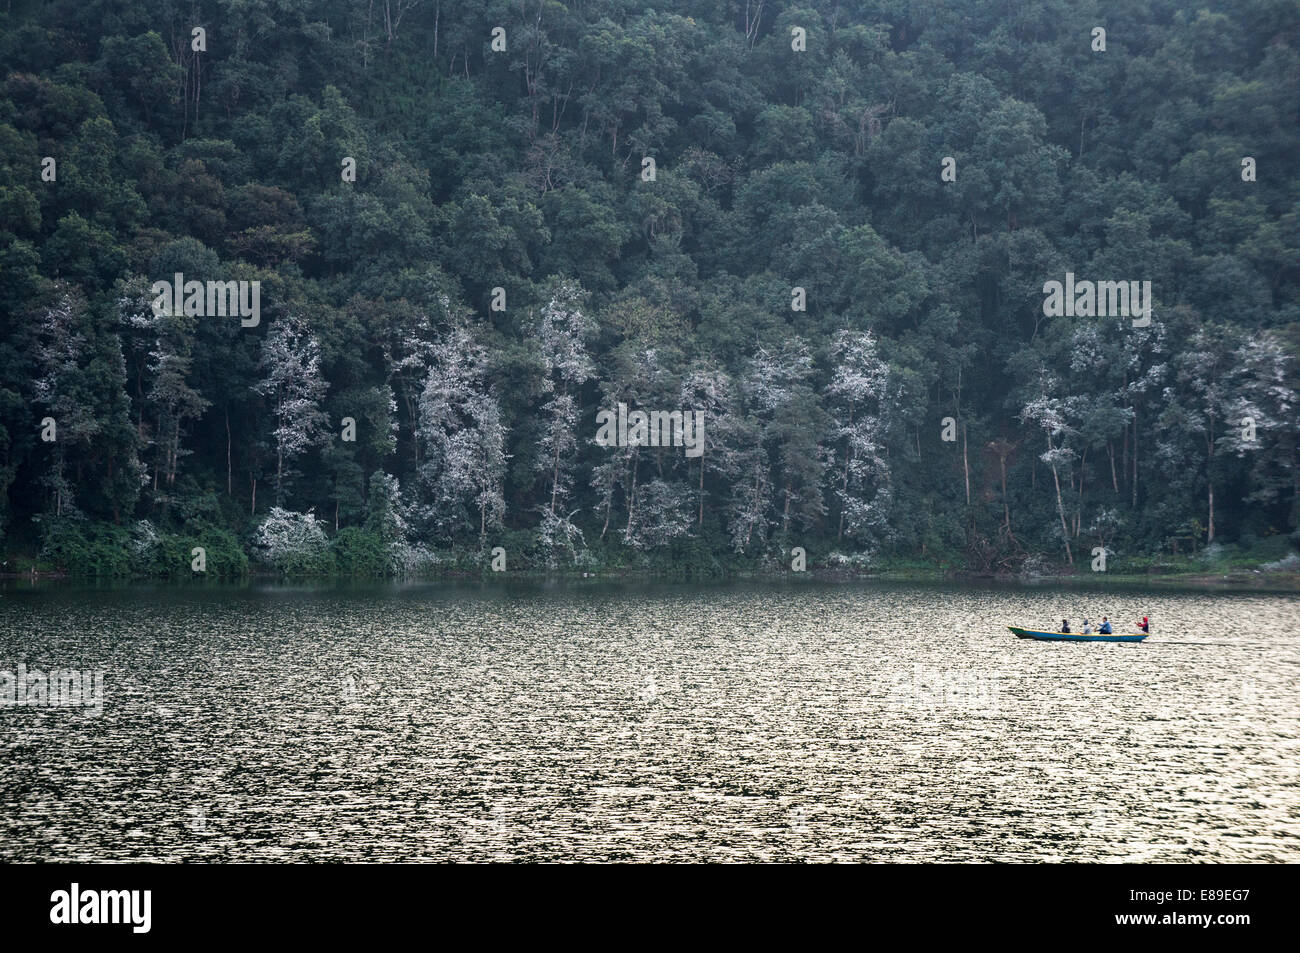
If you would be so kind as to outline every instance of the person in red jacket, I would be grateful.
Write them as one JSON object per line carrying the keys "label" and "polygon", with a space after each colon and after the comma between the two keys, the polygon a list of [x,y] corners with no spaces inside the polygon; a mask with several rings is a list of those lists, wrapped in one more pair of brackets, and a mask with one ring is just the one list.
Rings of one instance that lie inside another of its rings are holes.
{"label": "person in red jacket", "polygon": [[1141,622],[1137,623],[1136,624],[1139,629],[1145,633],[1149,633],[1149,622],[1148,617],[1144,616]]}

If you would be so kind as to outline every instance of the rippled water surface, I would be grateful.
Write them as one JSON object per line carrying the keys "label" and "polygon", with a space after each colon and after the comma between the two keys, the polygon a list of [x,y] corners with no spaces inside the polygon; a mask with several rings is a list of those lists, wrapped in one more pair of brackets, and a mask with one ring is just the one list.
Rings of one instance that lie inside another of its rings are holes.
{"label": "rippled water surface", "polygon": [[[104,670],[103,712],[29,706],[0,708],[0,858],[8,860],[983,860],[1300,861],[1300,598],[1295,595],[1027,589],[806,582],[725,585],[430,585],[354,588],[7,588],[0,592],[0,668]],[[1105,613],[1124,621],[1151,614],[1156,632],[1144,645],[1035,643],[1017,640],[1002,626]]]}

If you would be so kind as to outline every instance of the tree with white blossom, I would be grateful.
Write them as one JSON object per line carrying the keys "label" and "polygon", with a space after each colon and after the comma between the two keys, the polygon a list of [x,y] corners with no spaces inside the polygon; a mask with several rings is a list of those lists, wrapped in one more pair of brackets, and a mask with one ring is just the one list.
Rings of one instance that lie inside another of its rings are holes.
{"label": "tree with white blossom", "polygon": [[1227,451],[1250,459],[1251,501],[1271,503],[1288,490],[1295,491],[1300,470],[1296,422],[1299,399],[1292,385],[1293,363],[1276,333],[1262,330],[1246,338],[1236,349],[1234,384],[1228,410],[1229,425],[1221,441]]}
{"label": "tree with white blossom", "polygon": [[34,385],[36,399],[54,421],[56,438],[52,442],[51,465],[43,480],[51,496],[51,509],[56,517],[75,510],[73,487],[66,477],[69,450],[89,443],[100,429],[93,409],[83,398],[81,363],[88,344],[80,326],[86,308],[84,297],[74,290],[67,290],[43,312],[39,323],[37,356],[40,375]]}
{"label": "tree with white blossom", "polygon": [[550,485],[549,502],[540,506],[542,520],[538,530],[539,541],[548,554],[561,547],[573,553],[583,534],[571,521],[577,510],[567,512],[565,504],[572,490],[572,474],[577,449],[578,389],[594,375],[594,366],[587,348],[596,326],[584,311],[585,294],[576,282],[564,279],[554,285],[549,300],[529,327],[527,341],[542,366],[541,391],[549,397],[541,409],[542,429],[535,469],[546,476]]}
{"label": "tree with white blossom", "polygon": [[697,527],[703,529],[706,505],[706,476],[729,484],[739,471],[744,451],[743,426],[736,413],[738,391],[735,380],[723,369],[707,359],[697,359],[682,378],[679,396],[685,413],[702,412],[705,423],[704,432],[696,436],[701,442],[700,453],[694,465],[698,467],[696,497]]}
{"label": "tree with white blossom", "polygon": [[816,405],[816,396],[809,385],[813,360],[805,342],[796,337],[779,348],[759,348],[751,358],[740,383],[746,414],[736,427],[744,433],[738,464],[739,476],[729,504],[729,528],[736,551],[743,551],[754,541],[765,543],[773,522],[773,507],[779,503],[779,533],[788,537],[792,523],[805,528],[825,512],[821,483],[829,458],[819,441],[825,418]]}
{"label": "tree with white blossom", "polygon": [[330,440],[328,415],[320,407],[329,385],[321,373],[319,343],[300,317],[291,315],[274,322],[264,342],[260,367],[265,375],[255,390],[271,399],[274,424],[272,435],[276,450],[276,504],[282,504],[285,481],[294,473],[285,466],[314,447],[326,445]]}
{"label": "tree with white blossom", "polygon": [[267,562],[286,572],[317,570],[321,561],[328,555],[329,545],[323,522],[311,513],[292,512],[275,505],[258,526],[256,540],[259,554]]}
{"label": "tree with white blossom", "polygon": [[418,437],[421,442],[423,458],[420,469],[423,503],[419,510],[421,521],[435,532],[450,536],[462,529],[476,525],[481,544],[489,527],[500,526],[505,510],[503,482],[508,455],[505,451],[506,433],[499,404],[487,385],[487,353],[464,324],[457,322],[431,345],[428,374],[420,397]]}
{"label": "tree with white blossom", "polygon": [[623,535],[624,542],[637,549],[646,550],[664,547],[676,539],[689,535],[691,527],[691,514],[689,508],[689,499],[681,484],[669,483],[661,479],[654,479],[638,488],[637,508]]}
{"label": "tree with white blossom", "polygon": [[1074,429],[1067,423],[1063,401],[1054,394],[1058,382],[1043,369],[1039,376],[1040,393],[1026,404],[1019,413],[1020,421],[1039,427],[1044,431],[1048,448],[1039,458],[1050,467],[1053,477],[1063,542],[1069,564],[1074,565],[1070,541],[1070,533],[1066,519],[1059,472],[1059,468],[1070,463],[1075,456],[1074,451],[1063,443],[1055,442],[1075,433]]}
{"label": "tree with white blossom", "polygon": [[826,390],[832,421],[831,434],[838,451],[832,492],[839,504],[840,512],[837,538],[843,539],[846,529],[851,537],[865,537],[881,531],[886,524],[890,471],[885,452],[886,421],[884,407],[889,378],[889,365],[878,356],[876,342],[870,331],[842,331],[834,339],[830,354],[835,362],[831,381]]}

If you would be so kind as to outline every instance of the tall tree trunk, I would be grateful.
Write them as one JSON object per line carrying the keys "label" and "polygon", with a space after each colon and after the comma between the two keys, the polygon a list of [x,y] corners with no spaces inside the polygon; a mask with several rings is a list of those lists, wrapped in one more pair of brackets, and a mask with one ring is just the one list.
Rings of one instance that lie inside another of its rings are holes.
{"label": "tall tree trunk", "polygon": [[[754,499],[757,504],[761,491],[762,475],[761,464],[756,462],[755,467],[755,494]],[[754,519],[747,517],[746,524],[746,534],[744,543],[742,548],[747,547],[752,536],[752,531],[754,524]]]}
{"label": "tall tree trunk", "polygon": [[1002,500],[1004,504],[1004,524],[1007,530],[1008,535],[1012,535],[1009,513],[1009,506],[1007,498],[1006,475],[1006,454],[999,454],[1001,485],[1001,490]]}
{"label": "tall tree trunk", "polygon": [[1208,492],[1208,510],[1207,545],[1213,542],[1215,534],[1213,473],[1212,472],[1214,437],[1214,415],[1212,411],[1209,415],[1209,426],[1207,432],[1207,468],[1206,472]]}
{"label": "tall tree trunk", "polygon": [[553,484],[550,507],[550,512],[553,518],[555,513],[558,491],[558,472],[559,446],[557,441],[553,464]]}
{"label": "tall tree trunk", "polygon": [[225,410],[225,423],[227,438],[227,492],[228,496],[232,496],[232,466],[231,443],[231,432],[230,428],[228,406]]}
{"label": "tall tree trunk", "polygon": [[630,537],[630,531],[634,516],[637,481],[637,464],[635,451],[632,456],[631,469],[632,480],[628,500],[628,520],[625,535]]}
{"label": "tall tree trunk", "polygon": [[1208,485],[1208,507],[1209,505],[1208,518],[1207,545],[1213,542],[1215,534],[1214,511],[1214,493],[1212,481]]}
{"label": "tall tree trunk", "polygon": [[845,502],[847,499],[847,485],[849,474],[849,461],[846,460],[842,478],[841,493],[841,508],[839,524],[839,529],[837,539],[842,540],[845,520]]}
{"label": "tall tree trunk", "polygon": [[703,525],[704,507],[704,467],[703,456],[701,456],[700,463],[699,486],[699,515],[698,524],[701,530]]}
{"label": "tall tree trunk", "polygon": [[790,507],[792,492],[792,484],[788,482],[785,491],[785,500],[783,512],[782,537],[788,537],[788,527]]}
{"label": "tall tree trunk", "polygon": [[399,376],[403,401],[407,408],[408,417],[411,422],[412,432],[414,466],[418,472],[420,463],[419,427],[417,406],[410,395],[409,387],[404,377]]}
{"label": "tall tree trunk", "polygon": [[[1123,442],[1121,458],[1121,470],[1125,475],[1125,485],[1127,486],[1130,478],[1129,459],[1129,438],[1130,428],[1127,424],[1123,429]],[[1124,385],[1126,390],[1128,386],[1128,376],[1126,372]],[[1136,415],[1136,400],[1133,408]]]}
{"label": "tall tree trunk", "polygon": [[55,508],[56,516],[61,516],[62,510],[63,486],[64,456],[62,446],[59,446],[56,452],[55,472],[57,477],[55,485]]}
{"label": "tall tree trunk", "polygon": [[1086,476],[1086,471],[1085,467],[1087,448],[1085,446],[1081,453],[1079,470],[1080,474],[1077,505],[1076,508],[1075,533],[1076,539],[1080,532],[1084,492],[1084,487]]}
{"label": "tall tree trunk", "polygon": [[1138,461],[1139,457],[1138,444],[1138,426],[1137,409],[1135,405],[1134,411],[1133,428],[1133,452],[1132,457],[1133,461],[1131,487],[1132,491],[1131,498],[1131,503],[1135,508],[1137,504],[1138,482]]}
{"label": "tall tree trunk", "polygon": [[[845,517],[845,502],[847,498],[847,484],[849,476],[849,470],[852,460],[852,441],[850,436],[847,443],[845,457],[845,462],[841,484],[841,508],[838,533],[837,539],[842,541]],[[849,428],[853,426],[854,403],[851,399],[849,411]]]}
{"label": "tall tree trunk", "polygon": [[[1051,468],[1054,480],[1058,507],[1058,512],[1063,533],[1063,540],[1066,550],[1069,564],[1073,567],[1073,559],[1069,540],[1070,536],[1065,515],[1057,466],[1052,462]],[[1049,453],[1053,449],[1050,434],[1048,438]]]}
{"label": "tall tree trunk", "polygon": [[970,507],[970,486],[969,471],[967,449],[967,430],[966,425],[963,421],[963,466],[965,481],[966,505]]}

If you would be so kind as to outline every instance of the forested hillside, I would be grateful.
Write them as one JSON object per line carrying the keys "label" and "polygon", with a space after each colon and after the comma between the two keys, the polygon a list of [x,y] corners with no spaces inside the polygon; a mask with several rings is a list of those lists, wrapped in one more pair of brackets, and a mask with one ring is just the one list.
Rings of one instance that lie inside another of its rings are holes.
{"label": "forested hillside", "polygon": [[[0,11],[0,513],[9,570],[34,566],[82,573],[237,574],[263,563],[290,572],[396,573],[487,565],[500,546],[510,568],[640,568],[709,572],[789,564],[801,546],[809,568],[930,566],[986,572],[1090,567],[1103,549],[1111,572],[1235,556],[1278,561],[1300,542],[1297,394],[1300,384],[1300,8],[1296,0],[880,0],[665,0],[652,6],[635,0],[241,0],[14,3]],[[1046,284],[1149,281],[1149,316],[1105,313],[1103,291],[1048,315]],[[632,412],[703,414],[699,445],[639,446]],[[210,282],[241,289],[243,310],[213,313]],[[602,410],[634,433],[597,442]],[[161,303],[154,283],[181,282]]]}

